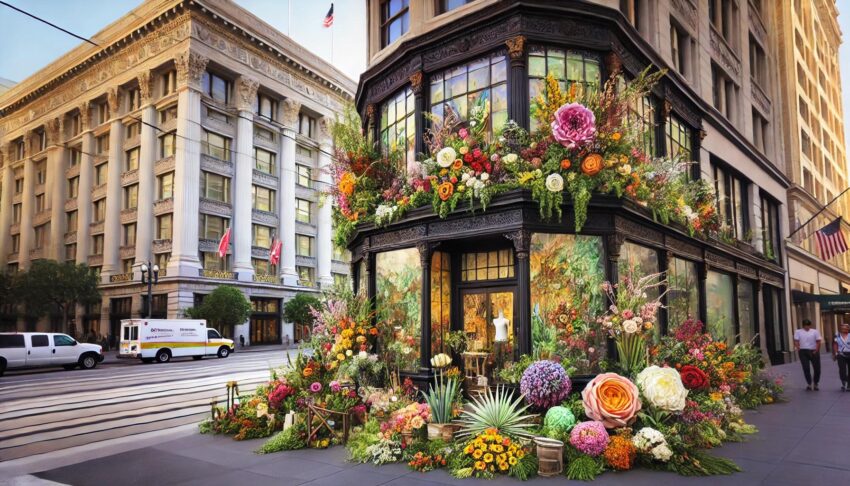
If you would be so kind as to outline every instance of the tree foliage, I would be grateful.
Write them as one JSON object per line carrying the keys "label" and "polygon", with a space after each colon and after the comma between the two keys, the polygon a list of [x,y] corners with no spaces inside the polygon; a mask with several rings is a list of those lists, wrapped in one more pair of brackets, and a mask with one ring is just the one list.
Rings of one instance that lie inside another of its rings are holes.
{"label": "tree foliage", "polygon": [[321,307],[321,301],[316,297],[312,295],[304,293],[300,293],[293,298],[286,302],[283,308],[283,317],[285,321],[301,325],[312,325],[314,319],[311,313],[311,308],[318,309]]}
{"label": "tree foliage", "polygon": [[208,324],[221,329],[244,323],[251,315],[251,306],[249,301],[238,288],[226,285],[218,286],[211,294],[205,296],[201,306],[197,308],[187,309],[186,313],[191,317],[207,320]]}
{"label": "tree foliage", "polygon": [[100,301],[101,295],[98,286],[98,277],[88,266],[71,262],[60,263],[53,260],[35,260],[27,271],[11,277],[14,283],[14,298],[18,303],[22,304],[25,315],[31,318],[39,318],[49,314],[58,314],[63,316],[63,322],[76,304],[87,305]]}

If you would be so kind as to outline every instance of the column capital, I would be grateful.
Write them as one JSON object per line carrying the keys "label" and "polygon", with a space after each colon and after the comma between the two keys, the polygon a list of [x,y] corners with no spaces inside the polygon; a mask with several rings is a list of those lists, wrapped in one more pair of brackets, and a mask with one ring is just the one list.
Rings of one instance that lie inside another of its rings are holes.
{"label": "column capital", "polygon": [[80,113],[80,125],[81,131],[87,131],[90,127],[90,101],[83,101],[78,105],[78,109]]}
{"label": "column capital", "polygon": [[107,95],[107,100],[110,112],[110,118],[116,118],[118,114],[120,107],[119,87],[108,88]]}
{"label": "column capital", "polygon": [[531,238],[531,232],[525,229],[521,229],[513,232],[507,233],[503,235],[513,243],[517,259],[527,259],[530,250]]}
{"label": "column capital", "polygon": [[259,85],[259,81],[252,77],[245,75],[241,75],[238,80],[237,85],[237,93],[236,106],[241,111],[253,111],[253,105],[256,100],[257,92]]}
{"label": "column capital", "polygon": [[332,125],[335,121],[328,116],[323,116],[318,122],[318,140],[320,145],[330,146],[333,144],[332,129]]}
{"label": "column capital", "polygon": [[411,90],[415,96],[420,96],[422,92],[423,72],[420,70],[418,70],[411,75],[410,74],[409,80],[411,84]]}
{"label": "column capital", "polygon": [[64,126],[63,122],[61,117],[56,117],[48,120],[45,126],[45,129],[47,137],[48,146],[57,145],[61,143],[61,136]]}
{"label": "column capital", "polygon": [[137,74],[137,78],[140,90],[141,104],[144,105],[151,103],[153,99],[153,82],[154,78],[150,70],[142,70]]}
{"label": "column capital", "polygon": [[297,125],[301,107],[301,103],[294,99],[288,98],[282,101],[282,122],[284,126],[294,129]]}
{"label": "column capital", "polygon": [[177,55],[174,59],[177,71],[177,80],[179,85],[186,85],[200,90],[200,81],[208,63],[209,59],[193,51],[185,51]]}
{"label": "column capital", "polygon": [[520,61],[524,59],[525,53],[525,48],[526,40],[525,36],[520,35],[507,39],[505,43],[508,49],[508,53],[511,61]]}

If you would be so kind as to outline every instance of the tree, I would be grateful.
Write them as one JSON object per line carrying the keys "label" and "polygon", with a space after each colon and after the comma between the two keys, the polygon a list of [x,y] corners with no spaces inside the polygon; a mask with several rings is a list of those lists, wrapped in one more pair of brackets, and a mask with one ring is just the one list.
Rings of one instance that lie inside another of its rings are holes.
{"label": "tree", "polygon": [[187,314],[195,318],[204,319],[209,323],[220,329],[227,329],[244,322],[250,317],[251,305],[240,290],[232,286],[223,285],[218,287],[211,293],[205,296],[202,304],[199,308],[187,309]]}
{"label": "tree", "polygon": [[283,310],[283,317],[285,321],[300,325],[308,325],[312,327],[314,319],[311,312],[311,308],[316,309],[320,309],[321,303],[319,299],[312,295],[304,293],[300,293],[285,303]]}
{"label": "tree", "polygon": [[0,272],[0,320],[5,320],[10,319],[14,324],[14,319],[18,313],[17,306],[19,302],[19,275],[15,273]]}
{"label": "tree", "polygon": [[35,260],[31,265],[28,271],[18,276],[16,290],[18,301],[24,305],[26,317],[37,319],[53,312],[62,316],[62,322],[67,323],[68,314],[75,304],[87,305],[100,301],[101,295],[98,286],[98,277],[88,266],[71,262],[60,263],[53,260]]}

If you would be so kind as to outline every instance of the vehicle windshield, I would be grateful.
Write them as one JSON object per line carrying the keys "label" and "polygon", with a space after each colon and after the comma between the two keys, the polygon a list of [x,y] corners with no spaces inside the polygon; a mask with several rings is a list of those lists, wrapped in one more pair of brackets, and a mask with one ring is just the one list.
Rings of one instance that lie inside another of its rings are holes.
{"label": "vehicle windshield", "polygon": [[221,336],[216,329],[208,329],[208,339],[217,339],[221,338]]}

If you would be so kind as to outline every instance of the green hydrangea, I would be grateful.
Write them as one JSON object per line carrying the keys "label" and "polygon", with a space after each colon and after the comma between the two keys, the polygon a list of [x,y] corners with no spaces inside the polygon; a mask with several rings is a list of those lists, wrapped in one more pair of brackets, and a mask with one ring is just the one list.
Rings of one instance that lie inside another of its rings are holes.
{"label": "green hydrangea", "polygon": [[575,416],[571,410],[562,406],[556,406],[549,409],[545,416],[544,422],[544,426],[555,433],[562,434],[569,433],[575,425],[577,421]]}

